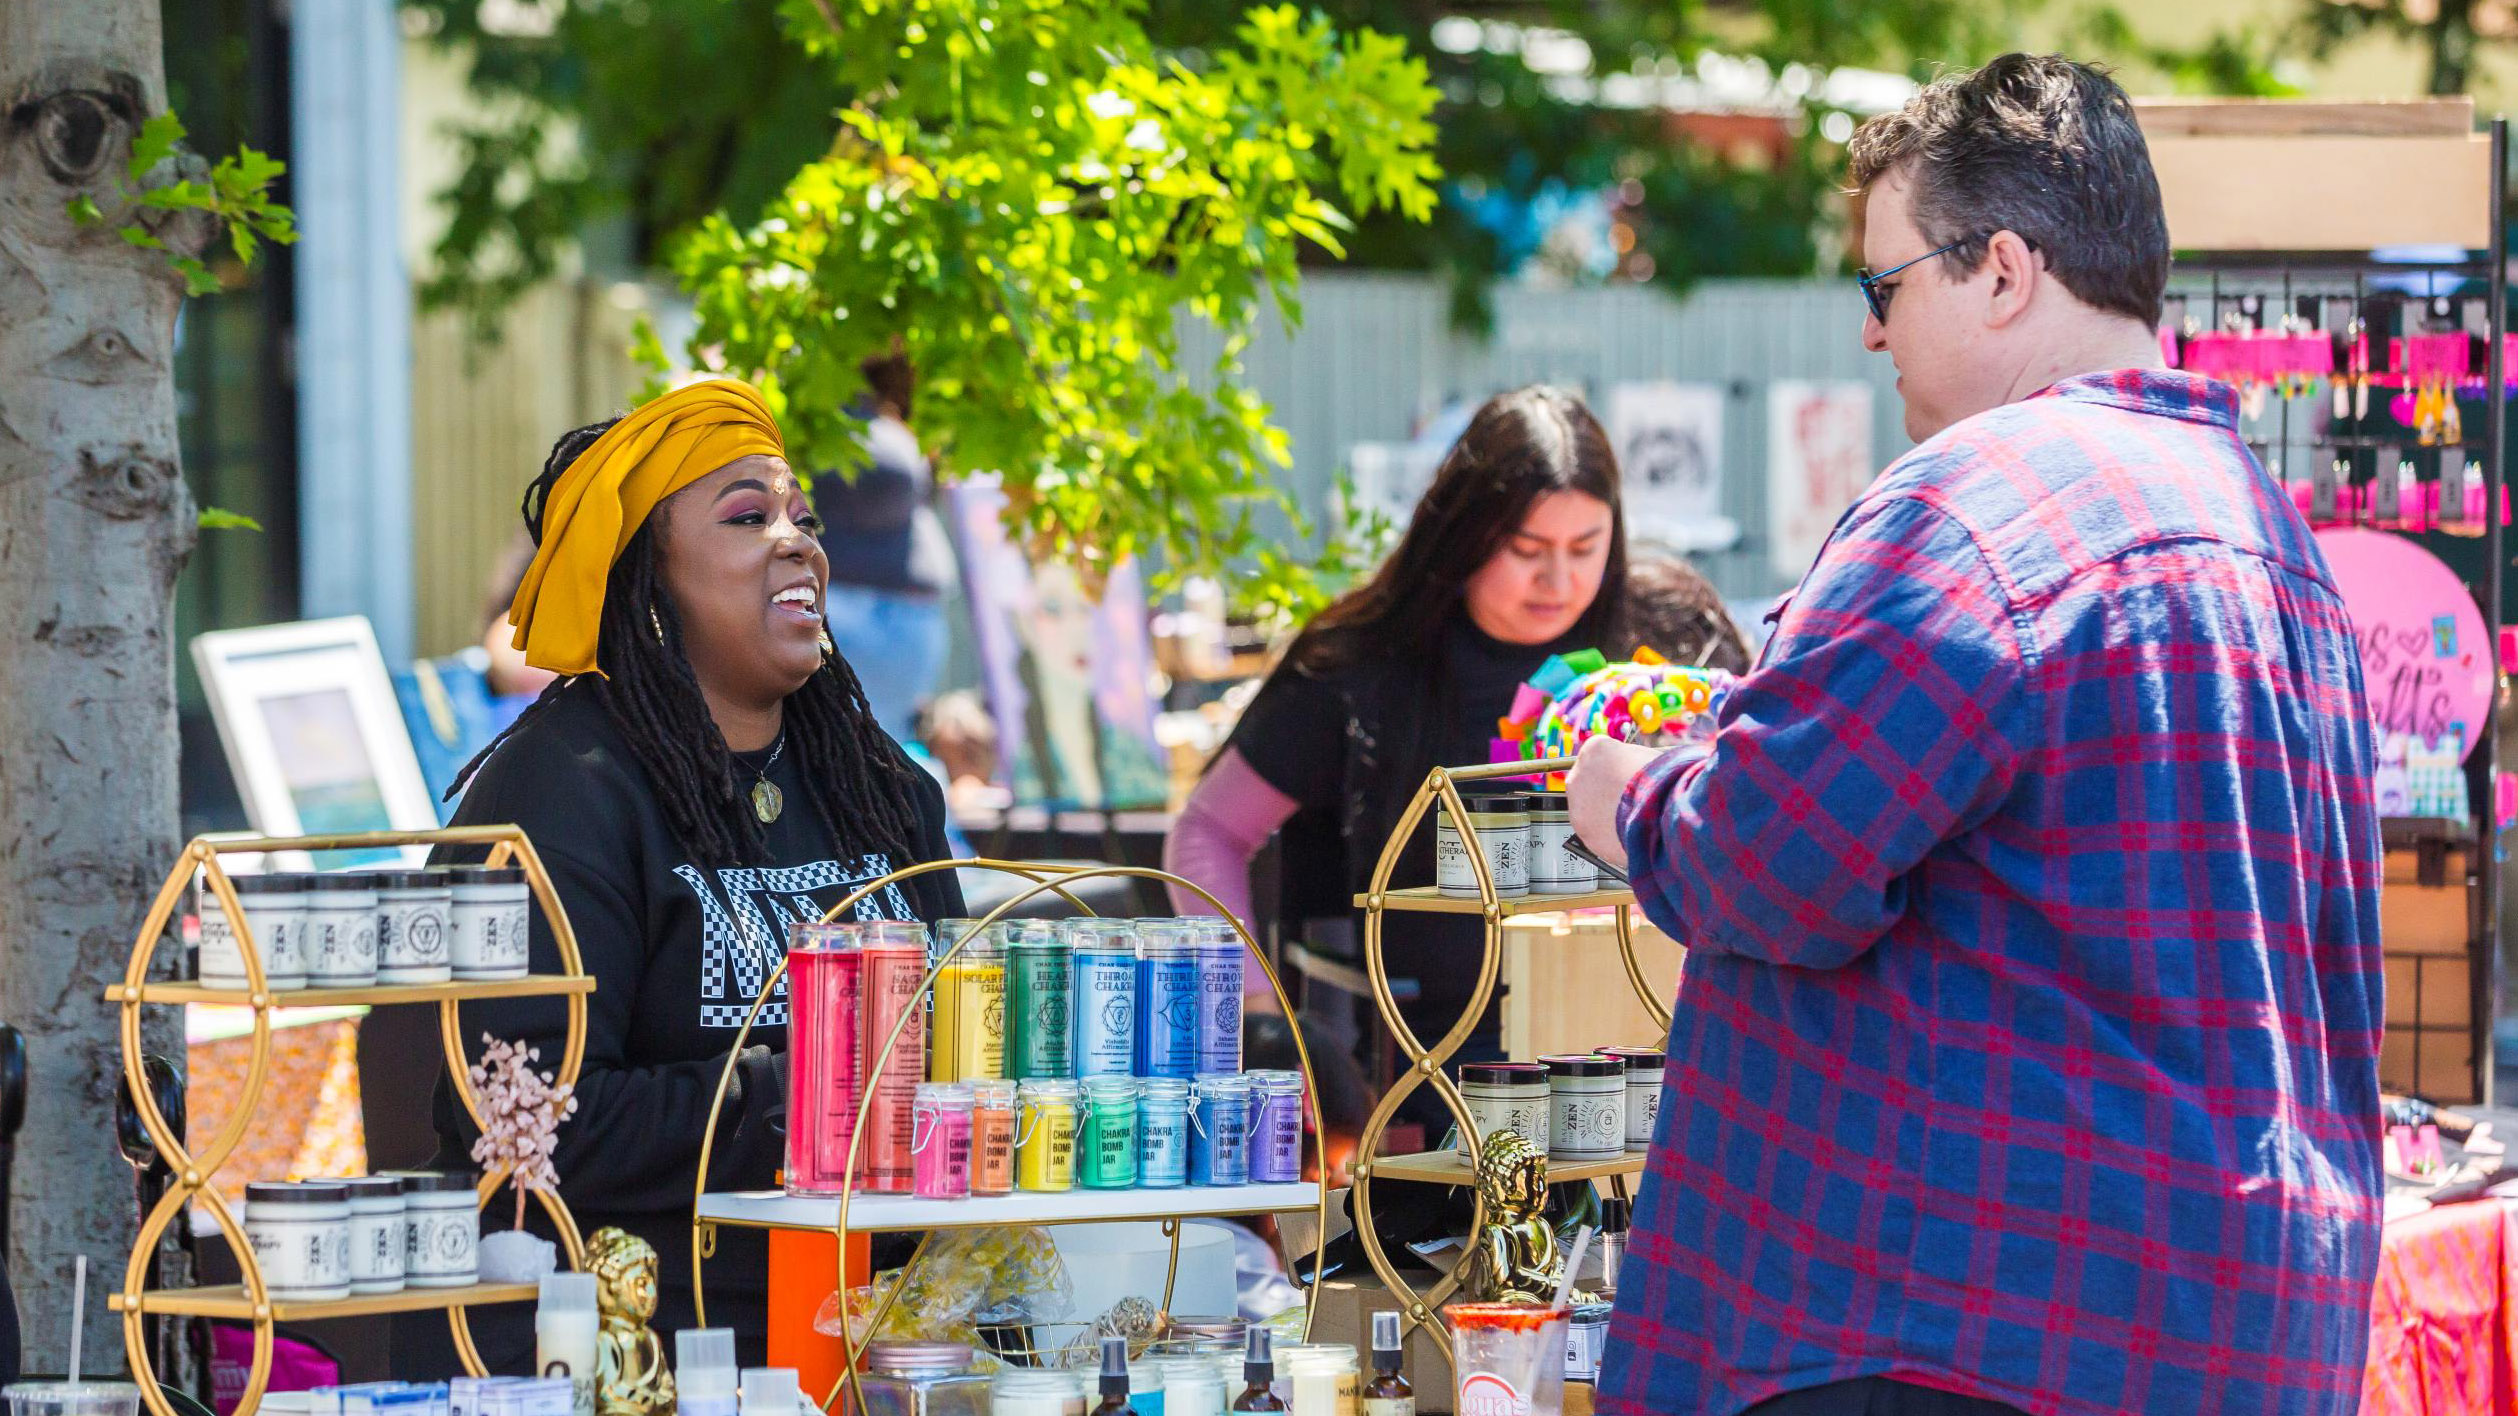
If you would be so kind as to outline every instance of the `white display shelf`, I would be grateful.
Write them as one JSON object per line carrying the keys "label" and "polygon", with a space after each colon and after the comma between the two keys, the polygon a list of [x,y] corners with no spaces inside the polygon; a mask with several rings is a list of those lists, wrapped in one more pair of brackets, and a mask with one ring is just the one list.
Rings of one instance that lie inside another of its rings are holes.
{"label": "white display shelf", "polygon": [[[933,1201],[909,1196],[857,1194],[850,1201],[849,1229],[853,1232],[907,1231],[986,1226],[1211,1217],[1315,1210],[1323,1195],[1317,1182],[1192,1187],[1172,1189],[1076,1190],[1059,1193],[1018,1192],[1008,1196]],[[836,1198],[805,1198],[768,1191],[708,1192],[699,1197],[696,1213],[698,1220],[745,1227],[830,1231],[837,1225],[839,1202]]]}

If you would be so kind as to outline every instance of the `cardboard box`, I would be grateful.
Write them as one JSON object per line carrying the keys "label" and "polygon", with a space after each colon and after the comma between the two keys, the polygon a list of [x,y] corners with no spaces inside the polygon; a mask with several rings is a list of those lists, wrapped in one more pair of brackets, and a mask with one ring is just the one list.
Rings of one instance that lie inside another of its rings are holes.
{"label": "cardboard box", "polygon": [[[1312,1342],[1353,1344],[1369,1361],[1371,1313],[1382,1311],[1404,1311],[1405,1306],[1367,1272],[1359,1278],[1349,1274],[1327,1281],[1316,1295]],[[1416,1391],[1420,1411],[1450,1411],[1453,1406],[1453,1373],[1443,1348],[1426,1327],[1411,1330],[1405,1343],[1404,1374]]]}
{"label": "cardboard box", "polygon": [[2474,1050],[2471,1030],[2440,1031],[2392,1029],[2383,1037],[2380,1064],[2381,1085],[2386,1091],[2418,1095],[2443,1104],[2467,1104],[2479,1100],[2474,1083]]}
{"label": "cardboard box", "polygon": [[2469,953],[2476,934],[2475,892],[2461,884],[2435,889],[2413,884],[2383,884],[2380,899],[2380,941],[2388,954],[2417,953],[2463,957]]}

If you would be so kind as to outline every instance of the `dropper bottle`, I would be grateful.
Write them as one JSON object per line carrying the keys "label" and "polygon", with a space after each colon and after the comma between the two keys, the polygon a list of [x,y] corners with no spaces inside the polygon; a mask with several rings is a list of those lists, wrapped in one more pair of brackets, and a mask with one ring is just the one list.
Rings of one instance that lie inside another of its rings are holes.
{"label": "dropper bottle", "polygon": [[1099,1384],[1101,1399],[1091,1416],[1137,1416],[1129,1402],[1130,1383],[1128,1366],[1129,1360],[1127,1341],[1124,1337],[1113,1335],[1102,1338]]}
{"label": "dropper bottle", "polygon": [[1230,1409],[1235,1413],[1282,1413],[1288,1410],[1287,1403],[1272,1392],[1274,1366],[1271,1330],[1254,1325],[1248,1330],[1244,1369],[1246,1388],[1234,1401]]}

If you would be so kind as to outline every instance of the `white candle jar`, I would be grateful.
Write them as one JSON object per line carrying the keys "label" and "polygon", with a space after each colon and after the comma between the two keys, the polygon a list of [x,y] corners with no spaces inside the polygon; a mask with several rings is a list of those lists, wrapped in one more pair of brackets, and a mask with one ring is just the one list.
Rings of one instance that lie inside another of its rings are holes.
{"label": "white candle jar", "polygon": [[[1529,893],[1528,858],[1531,816],[1516,793],[1467,794],[1463,800],[1476,848],[1484,857],[1497,896],[1522,897]],[[1438,894],[1454,898],[1478,898],[1480,893],[1468,841],[1446,804],[1439,809],[1436,825],[1436,866]]]}
{"label": "white candle jar", "polygon": [[466,1173],[409,1172],[400,1175],[405,1211],[405,1276],[408,1287],[433,1288],[465,1286],[477,1282],[479,1232],[476,1176]]}
{"label": "white candle jar", "polygon": [[1591,1053],[1542,1057],[1550,1078],[1549,1159],[1577,1163],[1619,1159],[1626,1151],[1625,1062]]}
{"label": "white candle jar", "polygon": [[248,1241],[269,1297],[280,1301],[330,1301],[350,1296],[348,1192],[338,1183],[249,1183],[243,1217]]}
{"label": "white candle jar", "polygon": [[525,977],[528,971],[530,908],[526,873],[519,867],[463,867],[452,872],[451,969],[453,978],[464,981],[487,981]]}
{"label": "white candle jar", "polygon": [[1666,1071],[1666,1055],[1659,1049],[1639,1047],[1614,1047],[1601,1049],[1603,1055],[1619,1058],[1626,1063],[1625,1118],[1625,1149],[1631,1153],[1647,1151],[1651,1145]]}
{"label": "white candle jar", "polygon": [[990,1403],[992,1416],[1085,1416],[1088,1406],[1081,1383],[1074,1374],[1056,1370],[1009,1368],[993,1377]]}
{"label": "white candle jar", "polygon": [[412,985],[448,982],[451,977],[449,946],[451,889],[445,872],[434,870],[380,872],[377,938],[379,984]]}
{"label": "white candle jar", "polygon": [[1567,847],[1575,839],[1566,792],[1556,791],[1532,791],[1525,793],[1531,820],[1527,871],[1531,893],[1542,895],[1570,895],[1588,893],[1600,886],[1596,869],[1590,862]]}
{"label": "white candle jar", "polygon": [[353,1293],[372,1294],[399,1292],[405,1287],[407,1224],[401,1177],[371,1176],[321,1182],[343,1186],[348,1196],[348,1260],[350,1289]]}
{"label": "white candle jar", "polygon": [[[307,983],[307,966],[302,944],[308,895],[307,876],[292,874],[230,876],[260,957],[266,988],[273,992],[303,989]],[[217,896],[205,881],[199,896],[200,937],[197,972],[200,982],[211,987],[243,990],[249,987],[241,941]]]}
{"label": "white candle jar", "polygon": [[[1547,1154],[1550,1140],[1550,1086],[1548,1069],[1533,1063],[1464,1063],[1459,1068],[1458,1087],[1481,1139],[1504,1129],[1517,1133],[1542,1154]],[[1462,1159],[1474,1163],[1477,1157],[1471,1152],[1468,1134],[1463,1131],[1454,1150]]]}
{"label": "white candle jar", "polygon": [[377,957],[378,895],[373,874],[365,872],[313,875],[308,896],[304,940],[310,986],[318,988],[368,987],[376,982]]}

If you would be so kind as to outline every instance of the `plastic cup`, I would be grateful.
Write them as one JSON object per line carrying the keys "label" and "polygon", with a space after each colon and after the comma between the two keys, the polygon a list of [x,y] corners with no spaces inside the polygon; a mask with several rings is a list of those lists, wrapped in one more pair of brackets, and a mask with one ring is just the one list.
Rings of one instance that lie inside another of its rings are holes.
{"label": "plastic cup", "polygon": [[20,1382],[0,1389],[8,1402],[10,1416],[135,1416],[140,1404],[140,1390],[129,1382],[69,1381]]}
{"label": "plastic cup", "polygon": [[1444,1311],[1452,1326],[1456,1416],[1562,1416],[1565,1357],[1573,1309],[1563,1305],[1550,1307],[1487,1303],[1449,1304]]}

